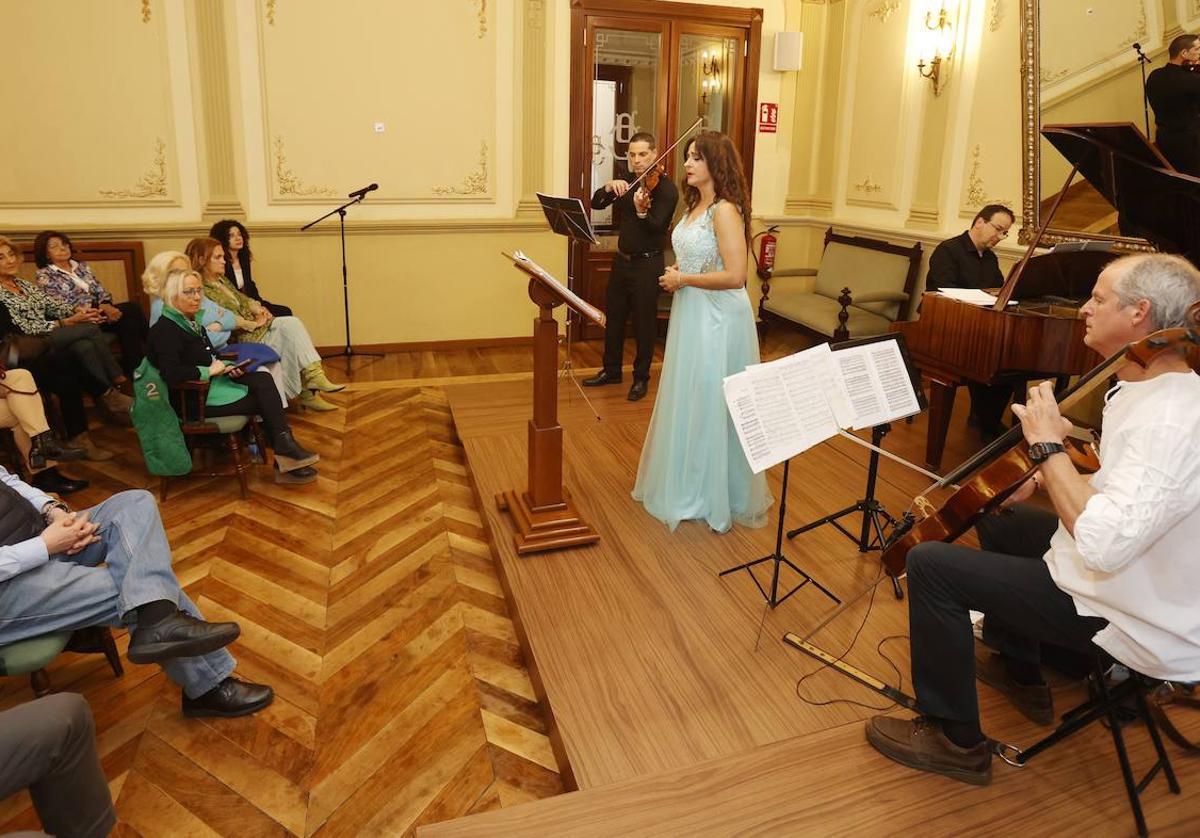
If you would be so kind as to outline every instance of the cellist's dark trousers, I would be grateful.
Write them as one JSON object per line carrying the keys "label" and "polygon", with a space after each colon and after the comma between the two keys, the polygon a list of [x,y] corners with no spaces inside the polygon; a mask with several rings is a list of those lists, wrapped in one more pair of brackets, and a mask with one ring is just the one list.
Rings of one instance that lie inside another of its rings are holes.
{"label": "cellist's dark trousers", "polygon": [[986,628],[1002,638],[1001,652],[1014,660],[1038,664],[1040,643],[1046,642],[1088,653],[1095,652],[1090,638],[1108,624],[1103,618],[1079,616],[1072,598],[1055,585],[1043,558],[1059,519],[1052,514],[1033,506],[1016,505],[1009,511],[987,516],[977,524],[982,550],[944,543],[923,543],[912,550],[907,557],[912,671],[915,692],[921,713],[964,723],[979,720],[975,678],[974,638],[968,611],[984,611]]}

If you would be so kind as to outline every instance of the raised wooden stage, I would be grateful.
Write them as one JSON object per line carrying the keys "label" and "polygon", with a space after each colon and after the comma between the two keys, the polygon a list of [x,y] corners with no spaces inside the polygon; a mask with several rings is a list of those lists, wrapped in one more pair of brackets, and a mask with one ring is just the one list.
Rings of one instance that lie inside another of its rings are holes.
{"label": "raised wooden stage", "polygon": [[[719,570],[772,551],[775,528],[715,535],[702,524],[686,522],[673,534],[629,497],[655,392],[639,404],[625,401],[625,386],[587,391],[602,419],[598,422],[573,387],[561,386],[559,418],[566,431],[565,480],[583,515],[603,536],[596,546],[518,558],[509,525],[492,500],[500,490],[524,487],[526,423],[530,414],[530,384],[516,381],[449,386],[446,391],[536,687],[550,706],[560,765],[578,792],[422,828],[420,835],[581,834],[877,833],[919,828],[930,834],[946,834],[994,823],[1048,832],[1060,829],[1122,835],[1133,830],[1108,732],[1097,725],[1020,771],[997,762],[992,786],[981,789],[903,768],[875,753],[865,742],[861,721],[873,711],[845,703],[817,707],[799,699],[797,680],[817,667],[779,640],[789,630],[804,634],[834,607],[831,601],[809,585],[771,613],[745,573],[719,579]],[[837,439],[802,455],[793,463],[787,526],[793,527],[854,502],[864,489],[867,451]],[[813,639],[825,649],[841,654],[871,605],[870,616],[847,660],[892,683],[897,678],[875,649],[883,638],[907,634],[907,610],[885,583]],[[785,544],[785,554],[841,597],[850,597],[876,578],[879,561],[827,526]],[[1172,798],[1159,780],[1144,798],[1149,826],[1158,834],[1174,831],[1200,813],[1200,765],[1172,749],[1185,794]],[[986,730],[996,738],[1029,745],[1042,733],[987,687],[979,693]],[[830,672],[821,672],[798,687],[812,702],[843,698],[882,707],[884,699]],[[895,515],[928,480],[885,460],[878,495]],[[924,419],[896,427],[884,447],[916,460],[924,438]],[[906,638],[884,643],[910,691]],[[947,465],[966,456],[971,441],[959,433],[948,444]],[[1136,767],[1149,751],[1145,733],[1135,728],[1130,735]],[[1080,689],[1069,685],[1055,691],[1060,711],[1077,701]],[[1200,733],[1200,719],[1182,717],[1193,734]],[[784,569],[783,585],[797,581]]]}

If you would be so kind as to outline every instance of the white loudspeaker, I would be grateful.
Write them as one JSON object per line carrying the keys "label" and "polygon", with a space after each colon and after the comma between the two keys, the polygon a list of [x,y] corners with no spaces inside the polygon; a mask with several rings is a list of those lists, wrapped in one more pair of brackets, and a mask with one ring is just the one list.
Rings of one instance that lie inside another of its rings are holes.
{"label": "white loudspeaker", "polygon": [[774,71],[797,71],[801,69],[802,59],[803,32],[792,32],[783,31],[776,33],[775,40]]}

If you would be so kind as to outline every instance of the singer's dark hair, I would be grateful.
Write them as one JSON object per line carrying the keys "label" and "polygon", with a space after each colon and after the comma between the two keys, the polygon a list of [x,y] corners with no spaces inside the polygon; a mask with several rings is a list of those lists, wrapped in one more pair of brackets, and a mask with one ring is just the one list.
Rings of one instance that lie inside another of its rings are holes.
{"label": "singer's dark hair", "polygon": [[1170,43],[1168,49],[1168,55],[1171,60],[1178,57],[1182,52],[1192,48],[1198,40],[1200,42],[1200,36],[1192,34],[1183,34],[1174,38]]}
{"label": "singer's dark hair", "polygon": [[44,230],[38,234],[34,241],[33,247],[35,264],[39,268],[44,268],[50,265],[51,261],[48,255],[48,245],[51,238],[58,238],[73,252],[72,242],[66,234],[55,230]]}
{"label": "singer's dark hair", "polygon": [[[750,194],[741,157],[731,139],[723,133],[712,131],[702,131],[686,146],[689,154],[694,146],[699,157],[706,162],[714,186],[715,200],[727,200],[741,212],[744,225],[744,237],[748,246],[750,239]],[[695,208],[700,199],[700,191],[695,187],[687,185],[686,170],[682,177],[682,189],[686,208],[689,213]]]}
{"label": "singer's dark hair", "polygon": [[243,246],[237,256],[239,266],[245,277],[250,276],[250,264],[252,256],[250,248],[250,236],[243,224],[236,220],[226,219],[213,224],[208,235],[220,242],[225,251],[227,259],[226,268],[226,276],[234,282],[234,270],[233,261],[230,257],[229,238],[231,231],[236,228],[241,234],[243,241]]}
{"label": "singer's dark hair", "polygon": [[657,149],[657,142],[655,136],[648,132],[638,132],[630,137],[629,144],[636,142],[643,142],[648,144],[651,149]]}
{"label": "singer's dark hair", "polygon": [[1012,210],[1008,207],[1002,204],[989,204],[980,209],[973,219],[972,224],[981,219],[985,222],[990,222],[996,214],[1001,213],[1008,215],[1011,221],[1015,223],[1015,216]]}

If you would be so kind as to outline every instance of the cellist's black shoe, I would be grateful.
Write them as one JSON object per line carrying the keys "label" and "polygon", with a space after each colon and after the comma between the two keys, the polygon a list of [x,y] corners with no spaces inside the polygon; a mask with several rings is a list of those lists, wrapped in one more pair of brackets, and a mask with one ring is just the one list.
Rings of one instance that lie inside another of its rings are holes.
{"label": "cellist's black shoe", "polygon": [[602,370],[600,373],[581,382],[583,386],[591,387],[600,386],[611,384],[621,383],[622,377],[619,372],[614,374],[607,370]]}
{"label": "cellist's black shoe", "polygon": [[644,379],[638,379],[633,382],[627,396],[628,401],[638,401],[646,396],[648,388],[648,381]]}

